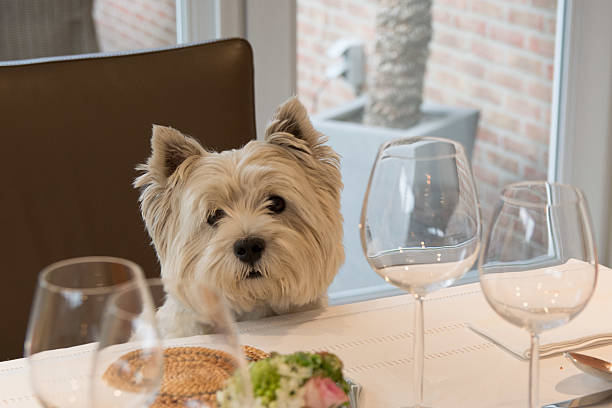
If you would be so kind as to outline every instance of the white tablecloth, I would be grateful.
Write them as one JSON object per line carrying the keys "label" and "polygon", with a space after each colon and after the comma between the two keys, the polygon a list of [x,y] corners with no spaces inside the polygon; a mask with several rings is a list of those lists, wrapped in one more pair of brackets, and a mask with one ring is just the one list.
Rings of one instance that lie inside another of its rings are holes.
{"label": "white tablecloth", "polygon": [[[412,298],[406,295],[326,308],[321,310],[281,316],[239,324],[242,343],[258,347],[267,351],[291,352],[297,350],[327,350],[338,354],[345,363],[345,374],[363,385],[363,406],[369,408],[391,408],[409,405],[412,400]],[[501,319],[489,308],[477,283],[441,290],[427,297],[425,304],[425,401],[428,406],[462,408],[526,407],[528,362],[519,359],[468,328],[469,322]],[[612,384],[581,373],[558,354],[541,360],[540,394],[542,403],[551,403],[610,388]],[[0,362],[0,407],[24,408],[37,407],[28,385],[26,364],[23,359]],[[612,292],[612,270],[601,267],[598,291]],[[612,345],[585,351],[597,357],[612,359]],[[198,344],[199,339],[172,340],[172,345]],[[609,310],[600,310],[601,319],[611,319]],[[64,361],[69,362],[74,353],[65,352]],[[597,302],[591,302],[586,308],[598,308]]]}

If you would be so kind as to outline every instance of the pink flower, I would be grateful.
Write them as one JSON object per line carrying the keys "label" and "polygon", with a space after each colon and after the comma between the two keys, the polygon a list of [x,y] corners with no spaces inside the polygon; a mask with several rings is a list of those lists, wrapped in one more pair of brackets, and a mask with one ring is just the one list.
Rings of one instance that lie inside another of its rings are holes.
{"label": "pink flower", "polygon": [[348,401],[348,398],[344,391],[335,384],[331,379],[327,378],[314,377],[308,380],[304,387],[305,391],[304,398],[304,404],[305,408],[335,408]]}

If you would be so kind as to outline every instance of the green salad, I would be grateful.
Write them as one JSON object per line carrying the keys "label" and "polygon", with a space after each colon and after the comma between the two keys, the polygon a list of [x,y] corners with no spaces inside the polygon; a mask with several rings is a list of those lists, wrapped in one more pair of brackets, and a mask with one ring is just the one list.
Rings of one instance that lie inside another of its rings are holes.
{"label": "green salad", "polygon": [[[324,352],[317,353],[299,352],[285,355],[274,353],[269,358],[250,363],[248,368],[254,399],[254,407],[259,408],[330,408],[349,407],[348,396],[349,386],[344,379],[342,372],[343,363],[335,354]],[[237,373],[228,380],[225,388],[217,393],[217,401],[220,408],[240,408],[244,398],[241,378]]]}

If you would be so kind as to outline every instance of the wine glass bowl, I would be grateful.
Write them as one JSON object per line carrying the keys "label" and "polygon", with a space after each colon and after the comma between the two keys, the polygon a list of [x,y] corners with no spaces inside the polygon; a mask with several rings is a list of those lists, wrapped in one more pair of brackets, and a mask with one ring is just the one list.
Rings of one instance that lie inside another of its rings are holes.
{"label": "wine glass bowl", "polygon": [[[215,407],[216,390],[222,388],[226,380],[238,370],[244,389],[242,406],[249,407],[251,396],[244,352],[239,343],[232,316],[218,292],[204,282],[187,279],[147,279],[146,284],[151,295],[152,308],[142,308],[127,289],[110,299],[103,332],[97,354],[93,385],[93,407],[139,407],[154,401],[156,406],[180,406],[192,408]],[[181,313],[189,313],[189,325],[181,325]],[[163,339],[163,346],[150,334],[155,330]],[[194,327],[194,316],[198,327]],[[159,390],[157,396],[152,392]],[[154,310],[150,315],[147,310]],[[194,336],[197,331],[200,335]]]}
{"label": "wine glass bowl", "polygon": [[[186,349],[187,354],[193,351],[211,357],[210,361],[206,358],[197,360],[196,374],[206,371],[196,386],[199,390],[209,390],[213,383],[218,390],[222,389],[228,380],[232,380],[231,386],[235,390],[233,406],[249,407],[253,406],[253,398],[250,377],[248,372],[246,355],[247,351],[240,343],[233,316],[224,298],[218,290],[203,280],[183,279],[168,279],[163,282],[164,289],[168,296],[182,305],[183,310],[189,310],[197,321],[198,329],[203,335],[196,338],[191,344],[192,350]],[[216,396],[210,399],[206,394],[189,396],[189,394],[183,397],[184,407],[216,407]],[[171,333],[167,337],[174,337]]]}
{"label": "wine glass bowl", "polygon": [[583,310],[594,292],[597,277],[598,263],[587,202],[582,192],[574,186],[541,181],[515,183],[504,187],[492,218],[490,229],[479,262],[480,281],[484,296],[495,312],[507,321],[530,332],[532,340],[530,353],[531,359],[529,407],[538,407],[537,376],[537,362],[539,351],[538,337],[541,332],[567,323]]}
{"label": "wine glass bowl", "polygon": [[362,243],[367,259],[374,270],[388,282],[412,293],[423,296],[432,291],[448,286],[470,269],[476,259],[480,243],[480,222],[476,195],[470,168],[462,146],[449,140],[434,138],[396,139],[383,145],[380,150],[369,181],[361,218]]}
{"label": "wine glass bowl", "polygon": [[[89,407],[89,400],[93,350],[101,332],[101,322],[106,303],[110,296],[122,286],[144,280],[141,268],[134,263],[120,258],[104,257],[84,257],[60,261],[45,268],[40,272],[31,312],[24,348],[28,363],[31,383],[34,393],[41,404],[46,407]],[[69,356],[62,364],[58,364],[57,349],[71,348]]]}
{"label": "wine glass bowl", "polygon": [[380,148],[371,173],[364,200],[359,228],[363,250],[370,265],[385,281],[411,293],[415,299],[414,362],[414,388],[415,407],[423,407],[423,297],[433,291],[450,285],[471,268],[477,258],[480,246],[481,228],[479,205],[469,162],[461,145],[448,139],[429,137],[395,139],[384,144]]}
{"label": "wine glass bowl", "polygon": [[152,401],[162,379],[163,353],[160,336],[156,325],[154,299],[159,293],[150,294],[158,288],[140,282],[127,285],[117,291],[108,299],[102,319],[101,329],[94,363],[91,400],[91,407],[118,408],[133,408],[143,406]]}

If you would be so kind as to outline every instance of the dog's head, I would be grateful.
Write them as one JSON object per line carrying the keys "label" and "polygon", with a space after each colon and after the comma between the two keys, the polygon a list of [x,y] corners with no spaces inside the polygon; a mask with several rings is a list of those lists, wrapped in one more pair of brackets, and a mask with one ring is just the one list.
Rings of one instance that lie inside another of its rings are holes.
{"label": "dog's head", "polygon": [[266,305],[279,312],[316,301],[323,296],[344,260],[340,206],[341,179],[338,155],[324,143],[326,139],[314,129],[303,106],[293,97],[279,108],[267,129],[264,141],[251,141],[241,149],[218,152],[207,151],[195,140],[171,128],[157,126],[153,128],[152,153],[147,163],[138,167],[144,172],[134,183],[142,192],[140,198],[143,217],[156,249],[162,268],[162,279],[201,279],[218,289],[237,313],[248,312],[261,305]]}

